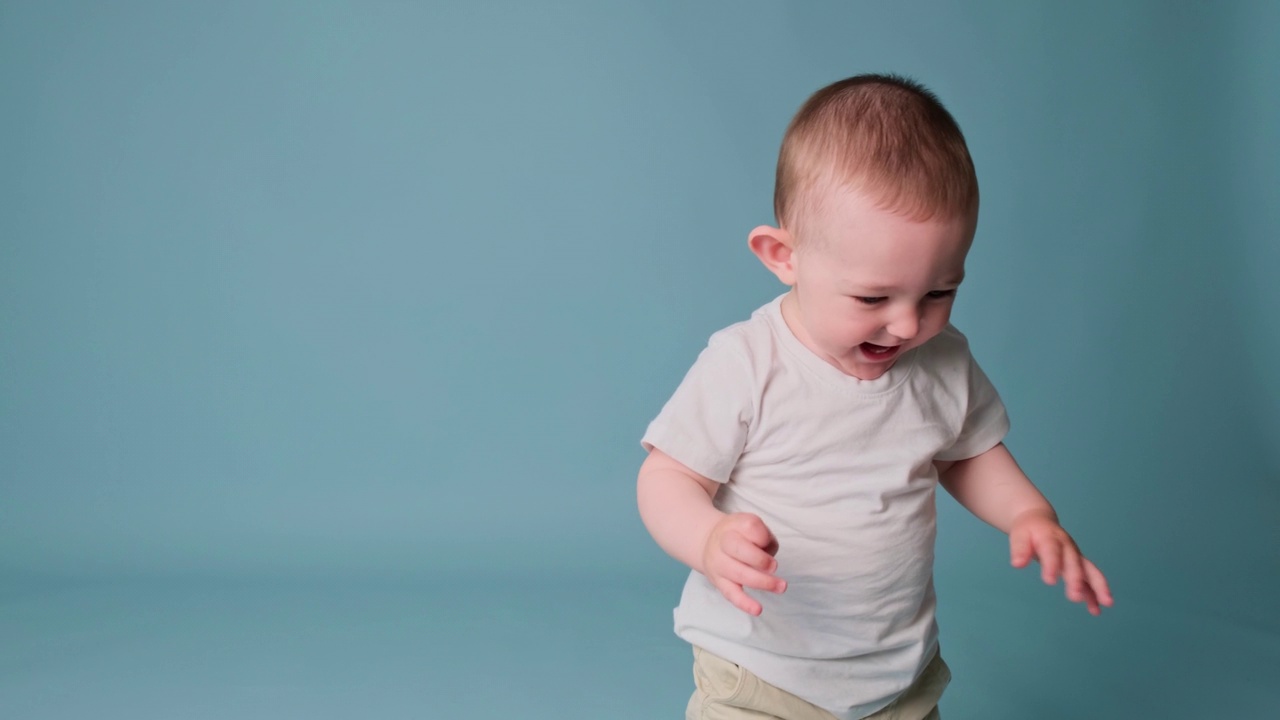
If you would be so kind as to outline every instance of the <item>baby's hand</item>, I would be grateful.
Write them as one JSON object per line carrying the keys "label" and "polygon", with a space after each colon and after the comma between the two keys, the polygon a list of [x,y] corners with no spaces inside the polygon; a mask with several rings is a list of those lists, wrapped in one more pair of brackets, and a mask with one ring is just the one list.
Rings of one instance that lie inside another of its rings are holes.
{"label": "baby's hand", "polygon": [[1013,567],[1025,568],[1033,557],[1040,561],[1044,583],[1055,586],[1060,572],[1065,582],[1066,597],[1073,602],[1085,602],[1089,612],[1095,616],[1100,614],[1101,606],[1112,607],[1113,601],[1106,579],[1098,568],[1081,554],[1074,541],[1055,519],[1045,513],[1030,511],[1016,517],[1010,532],[1011,558]]}
{"label": "baby's hand", "polygon": [[778,593],[785,591],[786,582],[773,575],[777,567],[775,556],[778,549],[777,540],[758,516],[746,513],[737,513],[724,516],[713,528],[704,546],[702,559],[703,573],[722,594],[738,608],[756,617],[763,611],[761,604],[746,594],[744,588],[751,588]]}

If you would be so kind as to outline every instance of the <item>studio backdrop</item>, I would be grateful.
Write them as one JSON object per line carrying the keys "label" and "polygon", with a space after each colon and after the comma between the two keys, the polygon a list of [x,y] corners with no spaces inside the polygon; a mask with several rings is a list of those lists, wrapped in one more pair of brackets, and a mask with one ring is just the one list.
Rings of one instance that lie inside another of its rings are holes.
{"label": "studio backdrop", "polygon": [[[1098,620],[1008,564],[1006,541],[942,495],[937,577],[942,635],[958,677],[943,706],[949,717],[1275,717],[1280,635],[1280,284],[1280,81],[1276,3],[822,2],[25,2],[0,0],[0,601],[41,606],[39,583],[239,578],[409,580],[467,591],[465,578],[578,578],[560,622],[616,625],[590,589],[628,581],[645,590],[630,611],[652,624],[625,636],[634,652],[664,648],[616,683],[658,692],[658,711],[678,713],[692,682],[668,623],[683,572],[644,532],[634,506],[640,435],[710,335],[783,291],[745,248],[748,229],[771,222],[773,166],[786,122],[811,91],[859,72],[902,72],[934,89],[965,131],[982,186],[981,222],[953,319],[1000,390],[1014,423],[1008,444],[1112,582],[1117,606]],[[26,631],[12,608],[0,631],[1,697],[22,698],[29,718],[57,715],[35,686],[56,682],[63,657],[46,629]],[[567,650],[548,656],[570,674],[592,662]]]}

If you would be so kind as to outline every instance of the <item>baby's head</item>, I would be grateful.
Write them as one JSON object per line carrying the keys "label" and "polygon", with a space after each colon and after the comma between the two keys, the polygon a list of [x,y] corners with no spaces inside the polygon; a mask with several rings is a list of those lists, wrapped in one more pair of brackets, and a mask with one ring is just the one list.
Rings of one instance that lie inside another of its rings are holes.
{"label": "baby's head", "polygon": [[784,301],[784,314],[798,338],[830,363],[852,375],[870,380],[884,373],[903,352],[922,344],[945,328],[976,224],[979,198],[975,170],[958,125],[933,94],[918,84],[896,76],[864,75],[840,81],[818,91],[803,105],[787,129],[779,157],[774,205],[779,227],[758,227],[751,233],[750,246],[765,265],[793,290]]}
{"label": "baby's head", "polygon": [[784,136],[778,162],[773,207],[780,228],[787,229],[803,242],[805,218],[821,211],[824,201],[833,189],[851,189],[873,198],[878,207],[918,220],[937,218],[976,218],[979,200],[977,179],[965,140],[956,122],[933,93],[913,81],[893,75],[860,75],[831,84],[813,94],[794,116]]}

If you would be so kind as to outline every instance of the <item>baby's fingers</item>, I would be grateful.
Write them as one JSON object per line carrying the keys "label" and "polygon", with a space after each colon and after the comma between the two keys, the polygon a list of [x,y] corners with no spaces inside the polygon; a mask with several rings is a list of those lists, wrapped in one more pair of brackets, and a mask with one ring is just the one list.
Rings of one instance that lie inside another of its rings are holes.
{"label": "baby's fingers", "polygon": [[742,587],[726,580],[720,579],[714,583],[717,588],[734,606],[751,615],[756,616],[761,615],[762,607],[759,602],[747,595]]}
{"label": "baby's fingers", "polygon": [[1084,559],[1083,566],[1086,580],[1091,591],[1096,597],[1098,602],[1101,606],[1109,607],[1113,606],[1114,602],[1107,580],[1101,571],[1090,560]]}
{"label": "baby's fingers", "polygon": [[745,587],[776,593],[782,593],[786,587],[785,581],[771,574],[760,571],[743,564],[737,564],[725,570],[724,577],[735,584]]}
{"label": "baby's fingers", "polygon": [[1096,616],[1100,615],[1101,610],[1098,598],[1092,588],[1085,586],[1082,593],[1082,597],[1087,609],[1090,614]]}
{"label": "baby's fingers", "polygon": [[746,540],[770,556],[776,554],[778,546],[776,538],[761,519],[757,516],[750,514],[742,514],[738,516],[744,519],[736,528]]}
{"label": "baby's fingers", "polygon": [[762,548],[746,537],[734,534],[726,537],[724,544],[724,552],[731,558],[748,566],[767,573],[775,572],[777,565],[777,560],[767,550]]}
{"label": "baby's fingers", "polygon": [[1083,559],[1076,548],[1072,546],[1064,546],[1062,550],[1063,558],[1063,565],[1062,572],[1064,581],[1066,597],[1073,602],[1087,601],[1086,594],[1087,587],[1083,563]]}
{"label": "baby's fingers", "polygon": [[714,584],[728,600],[740,609],[749,614],[758,616],[762,611],[762,605],[745,592],[746,587],[777,593],[785,592],[786,586],[785,581],[742,565],[737,565],[715,580]]}
{"label": "baby's fingers", "polygon": [[1035,544],[1035,552],[1041,565],[1043,581],[1049,585],[1055,585],[1063,564],[1063,546],[1054,539],[1042,539]]}
{"label": "baby's fingers", "polygon": [[1030,561],[1033,556],[1033,549],[1030,534],[1024,531],[1015,530],[1010,537],[1011,562],[1014,567],[1019,568],[1025,567]]}
{"label": "baby's fingers", "polygon": [[1109,607],[1113,605],[1113,599],[1104,576],[1091,562],[1080,556],[1080,572],[1081,578],[1078,596],[1067,595],[1074,601],[1084,601],[1089,613],[1095,616],[1100,615],[1102,607]]}

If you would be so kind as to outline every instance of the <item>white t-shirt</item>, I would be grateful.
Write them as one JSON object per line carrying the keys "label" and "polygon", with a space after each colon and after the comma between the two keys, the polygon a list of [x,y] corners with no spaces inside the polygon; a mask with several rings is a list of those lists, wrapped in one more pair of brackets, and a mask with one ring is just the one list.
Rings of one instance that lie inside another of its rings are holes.
{"label": "white t-shirt", "polygon": [[864,717],[891,703],[919,675],[936,650],[935,599],[932,576],[936,525],[934,461],[973,458],[998,444],[1008,431],[1008,418],[996,391],[971,356],[964,336],[951,325],[923,346],[903,354],[884,376],[868,381],[849,376],[820,359],[794,336],[781,316],[781,296],[741,322],[716,333],[641,440],[646,449],[657,448],[702,475],[722,483],[714,502],[725,513],[747,512],[759,515],[779,540],[777,575],[789,583],[785,594],[749,591],[764,607],[756,618],[732,606],[702,574],[691,571],[675,614],[675,633],[685,640],[748,669],[762,679],[848,720]]}

